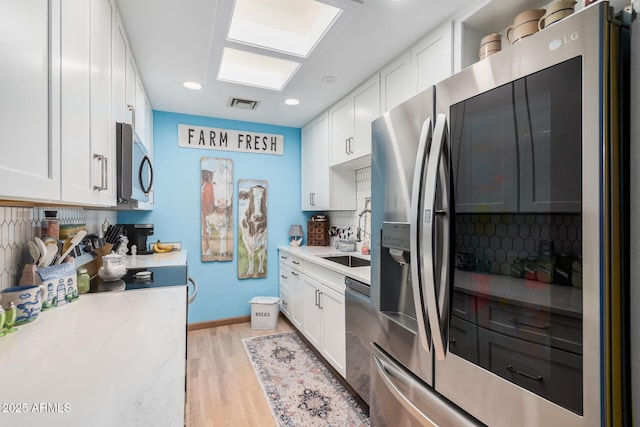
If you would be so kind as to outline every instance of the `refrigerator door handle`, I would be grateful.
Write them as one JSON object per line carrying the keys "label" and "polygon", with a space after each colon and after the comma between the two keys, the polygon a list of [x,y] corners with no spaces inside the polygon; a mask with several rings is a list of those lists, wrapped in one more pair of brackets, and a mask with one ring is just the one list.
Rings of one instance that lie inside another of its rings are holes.
{"label": "refrigerator door handle", "polygon": [[415,406],[408,397],[404,395],[394,383],[391,375],[398,378],[401,383],[410,384],[414,381],[408,375],[398,370],[394,367],[385,363],[374,354],[372,354],[373,361],[380,377],[383,381],[387,388],[395,398],[412,416],[418,420],[425,420],[434,425],[432,421],[427,414],[423,413],[420,409]]}
{"label": "refrigerator door handle", "polygon": [[421,185],[423,181],[428,157],[428,152],[432,139],[432,122],[430,117],[424,121],[422,126],[418,148],[416,164],[414,171],[411,202],[410,233],[410,264],[411,278],[418,329],[418,335],[420,344],[427,353],[431,352],[429,339],[427,332],[426,317],[423,309],[424,305],[420,278],[424,277],[419,269],[419,261],[421,257],[420,248],[422,243],[419,241],[420,215],[422,208],[420,196],[422,192]]}
{"label": "refrigerator door handle", "polygon": [[[460,427],[478,427],[480,423],[456,408],[440,396],[430,387],[416,379],[380,350],[374,342],[371,357],[373,361],[372,373],[382,380],[383,384],[395,399],[399,403],[422,425],[454,425]],[[403,392],[403,387],[408,392]],[[372,394],[376,391],[372,390]]]}
{"label": "refrigerator door handle", "polygon": [[[424,272],[422,283],[423,287],[423,298],[426,304],[426,308],[435,355],[438,360],[445,360],[446,350],[443,322],[440,315],[446,312],[443,304],[446,300],[448,282],[448,267],[446,272],[441,272],[441,280],[446,280],[447,282],[441,282],[440,294],[442,298],[438,300],[436,290],[436,273],[434,263],[434,250],[437,186],[438,178],[443,176],[444,172],[440,172],[440,165],[443,152],[446,146],[447,132],[446,115],[438,114],[435,125],[432,145],[426,169],[426,180],[422,192],[424,203],[421,218],[422,223],[420,228],[422,244],[420,248],[423,252],[423,256],[419,258],[421,272]],[[448,234],[446,231],[443,235],[443,269],[448,262]],[[436,214],[442,218],[443,223],[448,223],[447,201]],[[446,190],[442,187],[443,195]]]}

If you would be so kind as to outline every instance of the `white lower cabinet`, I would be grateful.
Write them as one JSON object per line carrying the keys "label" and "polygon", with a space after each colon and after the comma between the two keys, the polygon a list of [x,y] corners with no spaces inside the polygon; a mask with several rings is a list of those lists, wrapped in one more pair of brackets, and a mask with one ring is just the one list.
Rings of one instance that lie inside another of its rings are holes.
{"label": "white lower cabinet", "polygon": [[313,278],[303,275],[302,282],[303,294],[304,322],[302,331],[307,338],[320,352],[327,361],[342,375],[346,375],[345,365],[346,357],[345,317],[344,296],[326,286]]}
{"label": "white lower cabinet", "polygon": [[281,311],[298,329],[302,328],[303,307],[302,306],[302,287],[301,283],[302,273],[301,274],[302,263],[302,259],[280,251],[279,258],[280,256],[280,272],[279,283],[280,287]]}
{"label": "white lower cabinet", "polygon": [[[304,260],[304,265],[299,257],[293,256],[286,252],[280,251],[280,289],[281,311],[320,353],[342,376],[346,376],[346,367],[345,304],[344,294],[334,290],[336,282],[344,283],[344,277],[337,281],[338,274],[317,265]],[[334,283],[333,289],[322,282],[323,270],[327,271],[327,283]],[[311,275],[304,273],[311,269]]]}
{"label": "white lower cabinet", "polygon": [[319,296],[319,307],[322,315],[323,337],[322,355],[344,376],[346,376],[346,340],[345,317],[345,299],[344,294],[341,294],[323,285],[322,284]]}
{"label": "white lower cabinet", "polygon": [[302,326],[304,309],[303,308],[303,299],[302,274],[298,271],[292,268],[291,272],[290,289],[291,312],[291,316],[290,318],[295,326],[300,329]]}

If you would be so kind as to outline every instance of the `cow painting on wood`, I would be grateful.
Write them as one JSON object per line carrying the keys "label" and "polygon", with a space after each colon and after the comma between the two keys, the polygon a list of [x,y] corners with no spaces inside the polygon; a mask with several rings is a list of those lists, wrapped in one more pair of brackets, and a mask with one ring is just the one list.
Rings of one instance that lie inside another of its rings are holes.
{"label": "cow painting on wood", "polygon": [[215,158],[205,158],[201,158],[201,216],[202,238],[202,261],[229,261],[233,259],[233,164],[231,159]]}
{"label": "cow painting on wood", "polygon": [[267,276],[266,251],[267,247],[267,182],[260,180],[239,180],[238,185],[239,215],[238,222],[238,279],[257,278],[262,278]]}

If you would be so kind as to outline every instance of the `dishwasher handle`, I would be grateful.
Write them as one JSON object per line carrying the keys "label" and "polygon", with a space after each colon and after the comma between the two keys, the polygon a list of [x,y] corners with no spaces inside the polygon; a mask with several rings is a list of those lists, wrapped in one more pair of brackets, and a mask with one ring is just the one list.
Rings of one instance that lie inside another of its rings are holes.
{"label": "dishwasher handle", "polygon": [[356,280],[349,277],[345,277],[345,284],[347,289],[355,293],[361,294],[367,297],[370,297],[370,285],[364,283]]}

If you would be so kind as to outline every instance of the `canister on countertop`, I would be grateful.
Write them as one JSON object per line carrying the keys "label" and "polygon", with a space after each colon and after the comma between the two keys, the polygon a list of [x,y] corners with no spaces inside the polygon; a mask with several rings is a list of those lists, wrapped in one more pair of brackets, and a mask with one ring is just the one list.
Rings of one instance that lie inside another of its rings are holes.
{"label": "canister on countertop", "polygon": [[554,283],[555,279],[555,269],[556,259],[555,255],[549,252],[545,252],[538,258],[537,263],[537,280],[541,282],[548,283]]}
{"label": "canister on countertop", "polygon": [[41,223],[41,239],[44,240],[48,237],[58,240],[59,238],[59,222],[57,218],[57,211],[44,211],[45,217]]}
{"label": "canister on countertop", "polygon": [[87,293],[90,289],[90,277],[88,271],[86,267],[80,267],[77,271],[78,274],[77,279],[77,284],[79,294]]}
{"label": "canister on countertop", "polygon": [[524,260],[516,259],[513,263],[510,268],[510,273],[512,277],[517,278],[523,278],[524,276]]}
{"label": "canister on countertop", "polygon": [[578,258],[573,261],[572,265],[571,278],[571,282],[574,287],[578,288],[582,288],[582,257],[578,255]]}
{"label": "canister on countertop", "polygon": [[537,255],[531,255],[525,260],[524,265],[524,278],[528,280],[537,280],[537,272],[538,268],[537,259]]}
{"label": "canister on countertop", "polygon": [[572,265],[574,258],[571,254],[562,253],[558,256],[555,268],[555,280],[557,284],[567,286],[572,286],[571,275]]}

